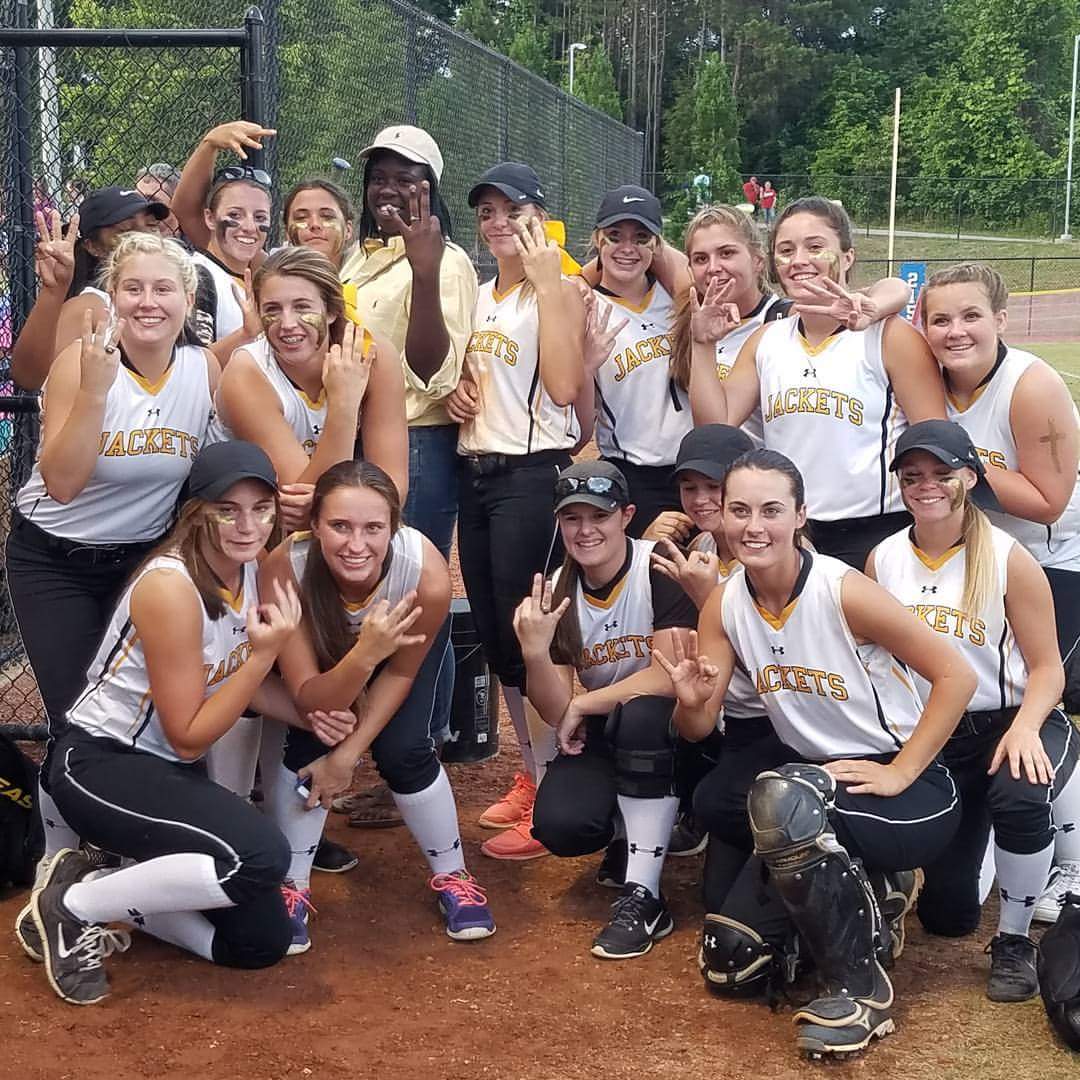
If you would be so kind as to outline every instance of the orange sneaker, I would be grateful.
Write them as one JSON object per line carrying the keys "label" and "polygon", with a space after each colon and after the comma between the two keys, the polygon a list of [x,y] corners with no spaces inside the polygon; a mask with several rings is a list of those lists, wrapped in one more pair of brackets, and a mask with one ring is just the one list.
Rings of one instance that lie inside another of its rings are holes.
{"label": "orange sneaker", "polygon": [[530,806],[519,822],[515,826],[484,842],[481,846],[481,852],[488,857],[504,860],[523,861],[540,857],[550,854],[547,848],[532,836],[532,807]]}
{"label": "orange sneaker", "polygon": [[516,825],[523,820],[526,813],[531,813],[536,794],[536,786],[532,777],[518,772],[510,789],[502,798],[487,809],[480,817],[478,823],[483,827],[493,829],[505,829]]}

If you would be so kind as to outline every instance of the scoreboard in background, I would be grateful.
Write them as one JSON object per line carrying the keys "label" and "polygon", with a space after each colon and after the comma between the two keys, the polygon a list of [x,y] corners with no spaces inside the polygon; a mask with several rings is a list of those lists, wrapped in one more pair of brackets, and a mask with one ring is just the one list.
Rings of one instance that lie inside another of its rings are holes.
{"label": "scoreboard in background", "polygon": [[912,293],[910,300],[903,312],[903,316],[910,322],[914,322],[920,293],[926,281],[926,262],[902,262],[899,266],[899,277],[911,287]]}

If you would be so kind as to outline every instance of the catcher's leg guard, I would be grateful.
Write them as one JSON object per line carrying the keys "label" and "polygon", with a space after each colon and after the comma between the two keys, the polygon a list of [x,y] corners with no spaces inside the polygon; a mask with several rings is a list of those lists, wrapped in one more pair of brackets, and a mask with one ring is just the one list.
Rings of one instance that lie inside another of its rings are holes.
{"label": "catcher's leg guard", "polygon": [[707,914],[705,918],[699,955],[699,966],[707,985],[719,993],[731,996],[748,996],[764,993],[773,974],[775,963],[774,949],[756,931],[742,923],[722,915]]}
{"label": "catcher's leg guard", "polygon": [[748,809],[756,850],[770,869],[771,879],[825,981],[825,994],[796,1013],[798,1048],[813,1057],[863,1050],[874,1036],[881,1037],[895,1029],[889,1010],[894,998],[891,984],[878,959],[882,943],[882,920],[877,901],[861,866],[838,841],[827,816],[835,791],[835,781],[824,769],[813,765],[788,765],[760,774],[749,792]]}
{"label": "catcher's leg guard", "polygon": [[1044,934],[1040,946],[1038,964],[1038,975],[1041,994],[1051,1026],[1066,1045],[1075,1051],[1080,1051],[1080,896],[1068,893],[1058,921]]}

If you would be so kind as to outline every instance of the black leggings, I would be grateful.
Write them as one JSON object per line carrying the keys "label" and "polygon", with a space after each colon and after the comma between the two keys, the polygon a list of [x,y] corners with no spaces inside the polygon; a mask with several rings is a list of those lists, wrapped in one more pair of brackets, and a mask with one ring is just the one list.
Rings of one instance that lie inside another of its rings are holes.
{"label": "black leggings", "polygon": [[907,510],[892,513],[844,520],[827,521],[811,519],[809,523],[809,535],[815,549],[822,554],[832,556],[863,572],[869,553],[878,543],[911,523],[912,519]]}
{"label": "black leggings", "polygon": [[957,784],[962,802],[961,822],[952,841],[940,857],[925,867],[925,882],[916,910],[926,930],[944,936],[959,936],[974,932],[980,919],[979,880],[991,825],[995,833],[995,843],[1005,851],[1026,855],[1047,848],[1054,836],[1051,802],[1073,774],[1077,758],[1078,734],[1068,719],[1055,708],[1039,731],[1043,745],[1056,773],[1051,786],[1030,783],[1022,772],[1019,780],[1012,777],[1007,759],[991,777],[987,772],[998,743],[1010,725],[1008,720],[980,734],[953,735],[941,754]]}
{"label": "black leggings", "polygon": [[[533,820],[533,835],[554,854],[571,858],[600,850],[612,840],[618,811],[617,796],[621,794],[645,798],[674,794],[675,746],[670,724],[674,703],[670,698],[642,696],[617,709],[617,723],[610,726],[612,737],[606,736],[607,717],[591,717],[588,721],[586,748],[580,755],[559,755],[548,767],[537,792]],[[657,771],[648,774],[635,772],[634,764],[655,765]]]}
{"label": "black leggings", "polygon": [[277,827],[259,810],[209,780],[201,763],[181,764],[125,747],[110,738],[93,737],[77,727],[71,727],[52,747],[48,767],[51,794],[68,824],[85,840],[109,852],[142,862],[173,853],[205,853],[214,859],[221,888],[236,906],[203,912],[214,927],[213,960],[221,965],[247,968],[267,967],[284,957],[291,939],[290,923],[280,888],[289,868],[289,845]]}

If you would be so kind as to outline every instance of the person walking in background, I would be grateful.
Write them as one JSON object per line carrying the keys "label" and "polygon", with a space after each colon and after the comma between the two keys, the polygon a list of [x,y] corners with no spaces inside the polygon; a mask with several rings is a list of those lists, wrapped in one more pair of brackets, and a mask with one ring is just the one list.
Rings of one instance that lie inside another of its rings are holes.
{"label": "person walking in background", "polygon": [[170,211],[159,227],[163,236],[169,236],[183,240],[183,234],[178,220],[171,210],[173,197],[180,180],[180,171],[173,165],[163,162],[156,162],[140,169],[137,174],[135,188],[141,194],[150,202],[157,202],[165,205]]}
{"label": "person walking in background", "polygon": [[777,191],[772,185],[771,181],[766,180],[763,187],[760,192],[759,201],[763,214],[764,223],[767,228],[771,225],[775,217],[775,207],[777,196]]}
{"label": "person walking in background", "polygon": [[757,180],[756,176],[751,176],[742,186],[745,200],[752,208],[752,215],[756,221],[758,217],[758,209],[761,192],[761,188]]}

